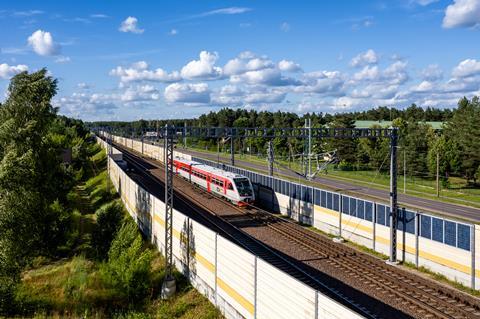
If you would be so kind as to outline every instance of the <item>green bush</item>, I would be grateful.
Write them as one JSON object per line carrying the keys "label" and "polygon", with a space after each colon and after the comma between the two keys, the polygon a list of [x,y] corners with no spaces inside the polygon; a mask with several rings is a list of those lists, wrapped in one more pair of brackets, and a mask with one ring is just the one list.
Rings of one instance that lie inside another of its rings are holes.
{"label": "green bush", "polygon": [[116,289],[119,293],[124,295],[130,303],[140,301],[149,293],[151,284],[151,263],[153,259],[153,253],[143,246],[142,238],[135,223],[129,218],[116,234],[108,253],[108,261],[101,266],[101,275],[104,282],[109,286]]}
{"label": "green bush", "polygon": [[354,169],[354,167],[352,163],[342,160],[338,165],[338,169],[344,171],[353,171]]}
{"label": "green bush", "polygon": [[116,201],[114,201],[100,207],[95,213],[97,222],[92,234],[92,244],[96,252],[98,258],[105,259],[108,253],[108,251],[116,233],[120,226],[124,215],[122,205]]}
{"label": "green bush", "polygon": [[4,275],[0,275],[0,317],[14,313],[16,309],[14,300],[16,283],[11,276]]}

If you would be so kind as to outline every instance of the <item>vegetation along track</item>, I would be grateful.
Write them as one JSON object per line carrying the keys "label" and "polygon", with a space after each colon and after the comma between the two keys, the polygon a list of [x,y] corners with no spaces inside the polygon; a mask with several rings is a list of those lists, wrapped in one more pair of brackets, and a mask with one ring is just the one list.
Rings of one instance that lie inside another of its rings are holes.
{"label": "vegetation along track", "polygon": [[[266,228],[287,239],[290,244],[314,255],[319,263],[323,263],[322,272],[324,267],[336,268],[336,273],[342,273],[342,276],[347,276],[357,289],[364,291],[370,291],[372,295],[381,299],[413,317],[422,318],[480,318],[480,305],[477,299],[434,282],[394,267],[386,265],[383,261],[340,244],[336,244],[326,237],[303,228],[297,224],[276,216],[257,207],[251,206],[246,209],[242,209],[230,204],[203,190],[197,188],[197,192],[201,192],[210,199],[220,201],[229,207],[227,214],[224,210],[215,210],[209,209],[210,212],[238,227],[248,224]],[[126,153],[130,160],[135,160],[133,155]],[[161,171],[161,167],[156,163],[152,162]],[[156,174],[159,178],[162,174]],[[232,214],[233,210],[237,214]]]}

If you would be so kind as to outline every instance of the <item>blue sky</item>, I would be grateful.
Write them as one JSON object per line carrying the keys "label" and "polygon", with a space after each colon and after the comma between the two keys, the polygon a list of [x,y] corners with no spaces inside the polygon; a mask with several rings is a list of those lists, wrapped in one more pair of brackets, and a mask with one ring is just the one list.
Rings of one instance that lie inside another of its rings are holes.
{"label": "blue sky", "polygon": [[2,1],[0,7],[0,90],[6,92],[9,79],[18,72],[46,67],[59,81],[59,91],[54,102],[62,114],[89,120],[122,120],[193,117],[226,106],[262,110],[280,110],[296,112],[340,112],[365,109],[381,105],[406,107],[413,103],[423,106],[454,107],[460,97],[480,95],[480,61],[479,52],[480,0],[297,1],[83,1],[74,3],[69,1]]}

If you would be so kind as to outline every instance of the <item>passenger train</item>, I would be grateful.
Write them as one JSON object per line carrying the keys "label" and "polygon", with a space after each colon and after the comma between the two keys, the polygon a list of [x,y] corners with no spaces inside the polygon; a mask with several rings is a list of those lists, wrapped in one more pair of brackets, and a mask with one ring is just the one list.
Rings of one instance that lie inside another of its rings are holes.
{"label": "passenger train", "polygon": [[193,161],[175,157],[173,161],[175,173],[186,179],[191,183],[198,185],[213,193],[225,198],[238,206],[245,206],[250,203],[254,203],[255,197],[252,185],[249,179],[245,176],[229,172]]}

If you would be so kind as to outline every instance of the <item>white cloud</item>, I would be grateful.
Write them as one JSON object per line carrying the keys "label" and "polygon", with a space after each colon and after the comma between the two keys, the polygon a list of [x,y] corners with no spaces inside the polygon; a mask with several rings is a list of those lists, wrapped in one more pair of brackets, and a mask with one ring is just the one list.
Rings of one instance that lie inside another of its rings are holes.
{"label": "white cloud", "polygon": [[304,74],[304,78],[303,85],[299,86],[294,89],[296,92],[303,93],[314,93],[334,96],[343,95],[345,81],[344,77],[340,72],[336,71],[321,71],[317,72],[312,72]]}
{"label": "white cloud", "polygon": [[110,75],[119,77],[121,82],[123,83],[139,81],[149,81],[164,82],[166,83],[180,81],[181,79],[180,73],[176,71],[169,73],[160,68],[153,70],[148,69],[149,66],[147,62],[143,61],[134,62],[130,67],[126,68],[118,66],[114,69],[110,71]]}
{"label": "white cloud", "polygon": [[164,95],[167,102],[174,103],[182,103],[201,104],[205,104],[210,102],[210,91],[206,83],[174,83],[169,85],[165,88]]}
{"label": "white cloud", "polygon": [[84,82],[81,82],[77,84],[77,87],[80,89],[85,90],[90,89],[90,85]]}
{"label": "white cloud", "polygon": [[171,29],[169,33],[169,35],[173,36],[178,34],[178,30],[176,29]]}
{"label": "white cloud", "polygon": [[278,67],[281,71],[288,72],[298,72],[302,71],[302,70],[299,64],[293,62],[293,61],[282,60],[278,63]]}
{"label": "white cloud", "polygon": [[300,81],[293,78],[284,77],[278,69],[266,68],[268,69],[264,69],[253,71],[248,71],[242,74],[238,75],[234,75],[230,77],[230,82],[235,83],[244,83],[252,85],[260,85],[277,86],[300,85]]}
{"label": "white cloud", "polygon": [[244,91],[240,88],[238,86],[232,85],[226,85],[221,88],[220,93],[221,95],[234,96],[240,96],[244,94]]}
{"label": "white cloud", "polygon": [[240,14],[248,12],[252,10],[251,8],[243,7],[226,7],[228,8],[224,8],[208,11],[201,14],[199,15],[202,16],[206,16],[223,14],[228,15]]}
{"label": "white cloud", "polygon": [[248,71],[255,71],[267,68],[272,68],[275,66],[273,62],[265,57],[258,57],[250,51],[247,51],[240,53],[238,57],[230,60],[227,62],[223,69],[223,74],[228,76],[233,75],[238,75],[244,73]]}
{"label": "white cloud", "polygon": [[422,81],[421,83],[416,86],[415,85],[412,89],[412,91],[417,92],[430,92],[434,91],[435,86],[434,83],[433,83],[429,81]]}
{"label": "white cloud", "polygon": [[406,61],[397,61],[387,67],[383,73],[383,79],[389,83],[392,84],[402,84],[408,81],[409,77],[407,71],[407,66],[408,62]]}
{"label": "white cloud", "polygon": [[358,105],[358,101],[355,99],[345,96],[344,97],[340,97],[334,100],[331,108],[334,110],[349,110],[353,108],[354,106]]}
{"label": "white cloud", "polygon": [[245,102],[244,99],[245,92],[239,87],[235,85],[225,85],[218,91],[212,93],[212,104],[216,105],[220,105],[237,106],[241,105]]}
{"label": "white cloud", "polygon": [[109,18],[109,16],[105,14],[98,13],[96,14],[91,14],[90,17],[92,18],[96,18],[100,19]]}
{"label": "white cloud", "polygon": [[22,17],[29,17],[42,14],[44,13],[44,11],[38,10],[30,10],[26,11],[15,11],[13,12],[13,16]]}
{"label": "white cloud", "polygon": [[218,54],[215,52],[201,51],[199,55],[199,60],[193,60],[188,63],[182,68],[181,73],[182,77],[186,79],[199,79],[208,80],[217,79],[222,76],[222,68],[215,66],[215,62],[216,62],[218,58]]}
{"label": "white cloud", "polygon": [[54,100],[54,106],[59,107],[61,113],[68,116],[79,118],[86,118],[98,120],[98,116],[102,116],[107,119],[114,115],[114,111],[117,107],[115,102],[116,96],[109,94],[103,94],[97,93],[93,94],[83,93],[74,93],[69,97],[63,97]]}
{"label": "white cloud", "polygon": [[353,75],[353,79],[357,81],[375,81],[379,79],[380,77],[380,71],[378,67],[379,66],[365,66],[362,70],[358,72]]}
{"label": "white cloud", "polygon": [[460,77],[460,78],[472,76],[480,74],[480,61],[478,61],[474,59],[467,59],[462,61],[453,69],[452,74],[455,77]]}
{"label": "white cloud", "polygon": [[129,16],[122,22],[119,28],[119,31],[124,32],[129,32],[137,34],[142,34],[144,31],[144,29],[140,29],[137,24],[138,23],[138,19],[135,17]]}
{"label": "white cloud", "polygon": [[13,76],[21,72],[28,71],[28,66],[21,64],[15,66],[11,65],[11,66],[5,63],[1,63],[3,64],[0,64],[0,78],[3,79],[9,79]]}
{"label": "white cloud", "polygon": [[56,61],[54,62],[59,63],[67,63],[71,61],[71,58],[67,56],[60,56],[54,60]]}
{"label": "white cloud", "polygon": [[480,1],[476,0],[454,0],[453,4],[449,5],[445,11],[445,15],[443,19],[443,28],[468,27],[474,27],[480,25]]}
{"label": "white cloud", "polygon": [[289,23],[285,22],[283,22],[280,26],[281,31],[286,32],[290,31],[291,27]]}
{"label": "white cloud", "polygon": [[129,102],[150,101],[155,101],[160,99],[160,93],[156,88],[151,85],[141,85],[127,88],[120,97],[120,100],[124,102]]}
{"label": "white cloud", "polygon": [[356,56],[351,60],[350,65],[354,67],[361,67],[366,65],[377,64],[379,60],[379,58],[375,51],[371,49],[367,50],[367,51]]}
{"label": "white cloud", "polygon": [[442,79],[443,77],[443,72],[437,64],[432,64],[423,69],[421,73],[422,78],[427,81],[434,82]]}
{"label": "white cloud", "polygon": [[283,92],[279,90],[275,90],[271,91],[267,91],[253,92],[245,96],[245,102],[250,103],[256,104],[261,103],[279,103],[283,102],[286,96],[286,92]]}
{"label": "white cloud", "polygon": [[414,3],[422,6],[426,6],[433,3],[440,1],[438,0],[410,0],[411,3]]}
{"label": "white cloud", "polygon": [[387,67],[385,70],[381,71],[377,65],[373,66],[367,65],[360,71],[354,74],[352,78],[353,82],[361,82],[365,81],[370,82],[383,82],[386,84],[402,84],[406,82],[409,78],[407,71],[407,61],[396,61]]}
{"label": "white cloud", "polygon": [[41,30],[36,30],[28,39],[28,44],[32,47],[33,51],[39,55],[43,56],[47,56],[58,55],[60,52],[60,45],[54,42],[53,38],[50,32],[48,32]]}

